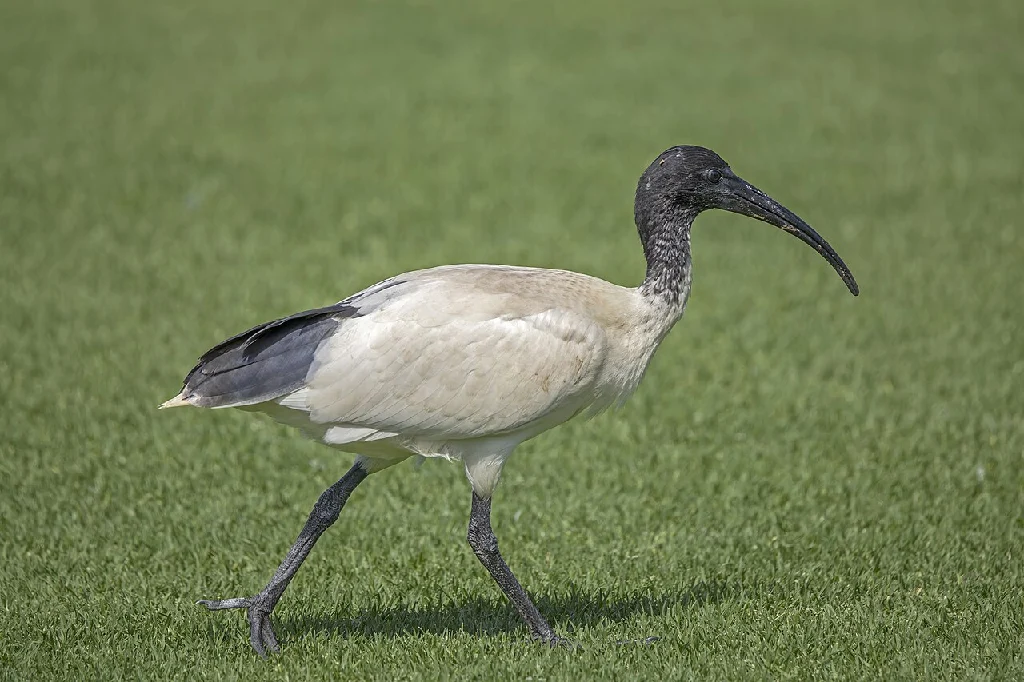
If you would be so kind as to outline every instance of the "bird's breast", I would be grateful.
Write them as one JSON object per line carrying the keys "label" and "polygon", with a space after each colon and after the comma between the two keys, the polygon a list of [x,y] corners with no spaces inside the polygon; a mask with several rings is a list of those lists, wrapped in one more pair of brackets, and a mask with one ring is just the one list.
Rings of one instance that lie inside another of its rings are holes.
{"label": "bird's breast", "polygon": [[625,307],[614,324],[606,324],[608,334],[606,358],[594,389],[595,401],[590,412],[595,412],[624,403],[638,388],[657,349],[668,333],[682,315],[686,302],[685,296],[676,302],[647,298],[637,291],[629,305]]}

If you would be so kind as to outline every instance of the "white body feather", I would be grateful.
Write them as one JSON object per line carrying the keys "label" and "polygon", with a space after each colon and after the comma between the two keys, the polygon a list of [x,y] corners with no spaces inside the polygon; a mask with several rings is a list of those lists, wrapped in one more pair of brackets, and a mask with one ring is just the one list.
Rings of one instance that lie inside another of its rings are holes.
{"label": "white body feather", "polygon": [[241,407],[262,412],[334,448],[362,455],[370,472],[382,469],[413,455],[463,460],[474,490],[486,498],[493,492],[504,460],[518,444],[581,413],[596,413],[624,400],[636,389],[656,348],[683,311],[690,282],[676,304],[575,272],[504,266],[466,265],[441,267],[409,273],[381,283],[347,299],[360,313],[346,320],[319,346],[302,388],[275,400]]}

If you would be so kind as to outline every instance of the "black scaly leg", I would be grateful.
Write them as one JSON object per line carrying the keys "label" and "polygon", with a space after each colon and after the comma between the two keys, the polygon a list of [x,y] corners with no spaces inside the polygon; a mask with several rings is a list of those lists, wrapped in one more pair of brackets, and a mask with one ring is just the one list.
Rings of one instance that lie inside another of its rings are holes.
{"label": "black scaly leg", "polygon": [[490,520],[491,499],[481,499],[474,491],[468,533],[468,541],[477,557],[501,589],[530,629],[533,638],[553,647],[567,642],[558,637],[530,599],[507,565],[499,552],[497,539],[492,530]]}
{"label": "black scaly leg", "polygon": [[201,600],[197,602],[211,610],[245,608],[250,626],[250,642],[256,653],[265,658],[268,651],[278,652],[279,648],[270,620],[270,615],[291,580],[321,535],[336,521],[351,492],[369,475],[358,461],[342,478],[321,494],[297,539],[267,585],[256,596],[221,600]]}

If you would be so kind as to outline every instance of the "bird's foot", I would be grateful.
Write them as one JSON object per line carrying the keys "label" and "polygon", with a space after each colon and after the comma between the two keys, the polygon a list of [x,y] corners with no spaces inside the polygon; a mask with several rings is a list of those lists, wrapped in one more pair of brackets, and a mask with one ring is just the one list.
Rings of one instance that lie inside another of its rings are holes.
{"label": "bird's foot", "polygon": [[250,644],[260,657],[266,658],[268,652],[279,653],[280,649],[271,624],[270,615],[274,606],[266,595],[260,594],[252,597],[238,598],[222,600],[201,600],[197,602],[210,610],[239,609],[245,609],[250,628]]}
{"label": "bird's foot", "polygon": [[559,636],[552,632],[545,634],[534,634],[533,640],[546,645],[553,649],[556,648],[579,650],[580,646],[576,642]]}

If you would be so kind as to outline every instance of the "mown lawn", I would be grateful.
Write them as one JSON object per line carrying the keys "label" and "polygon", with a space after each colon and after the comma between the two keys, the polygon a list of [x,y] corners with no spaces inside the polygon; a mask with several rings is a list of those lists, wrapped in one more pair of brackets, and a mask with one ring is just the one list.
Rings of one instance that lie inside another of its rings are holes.
{"label": "mown lawn", "polygon": [[[969,3],[936,0],[653,2],[430,3],[42,1],[0,4],[0,676],[11,679],[664,679],[837,678],[1020,679],[1024,674],[1024,13],[1018,0]],[[459,466],[399,466],[365,482],[299,574],[276,612],[283,653],[264,663],[251,652],[239,613],[206,613],[194,600],[252,594],[267,581],[321,490],[343,473],[351,459],[245,413],[154,410],[208,346],[259,321],[331,302],[396,272],[450,262],[493,262],[569,268],[634,285],[644,272],[630,206],[636,177],[657,153],[675,143],[703,143],[816,226],[850,264],[863,290],[854,300],[820,257],[774,229],[728,214],[702,216],[694,232],[695,285],[689,308],[626,409],[562,427],[524,445],[507,464],[493,521],[507,559],[553,624],[582,647],[551,651],[534,645],[463,539],[471,496]],[[617,639],[661,636],[652,646],[615,646]]]}

